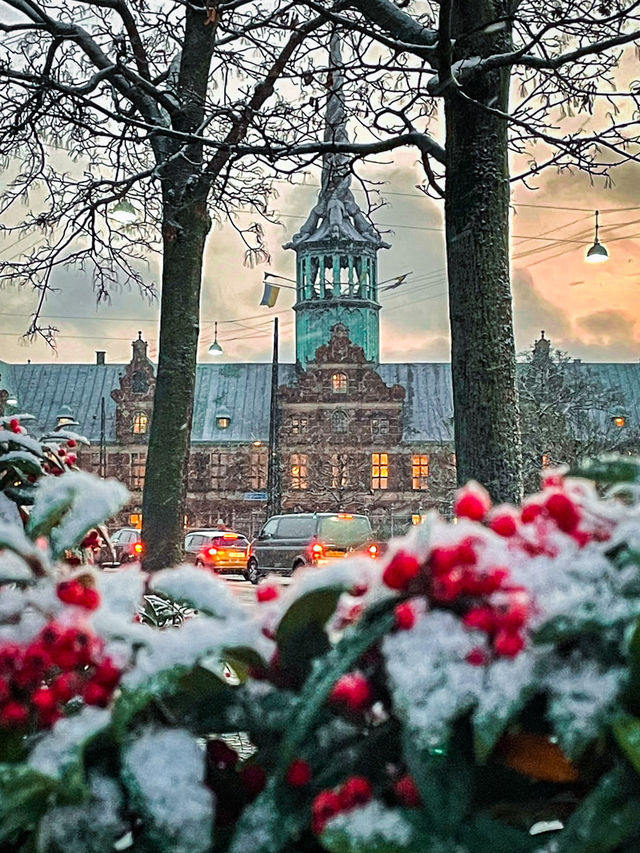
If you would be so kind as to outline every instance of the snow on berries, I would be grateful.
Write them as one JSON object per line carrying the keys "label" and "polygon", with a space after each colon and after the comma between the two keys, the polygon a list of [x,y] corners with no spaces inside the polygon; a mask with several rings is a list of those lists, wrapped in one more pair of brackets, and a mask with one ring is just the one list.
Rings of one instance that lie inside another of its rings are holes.
{"label": "snow on berries", "polygon": [[454,505],[454,511],[457,517],[462,518],[467,518],[473,521],[482,521],[485,517],[491,508],[492,502],[488,492],[479,484],[472,481],[458,491]]}
{"label": "snow on berries", "polygon": [[373,788],[369,780],[362,776],[351,776],[336,790],[323,790],[313,800],[311,809],[312,813],[312,831],[318,835],[323,832],[328,822],[339,814],[350,811],[367,804],[373,796]]}
{"label": "snow on berries", "polygon": [[420,562],[415,555],[405,551],[398,551],[387,565],[384,570],[382,578],[384,583],[392,589],[399,590],[406,590],[411,582],[415,578],[419,575],[421,568]]}
{"label": "snow on berries", "polygon": [[104,654],[102,640],[85,628],[62,625],[52,621],[41,630],[37,637],[27,644],[0,643],[0,728],[21,729],[34,729],[49,728],[63,715],[66,704],[76,697],[83,700],[85,704],[106,708],[121,678],[121,672],[112,659]]}
{"label": "snow on berries", "polygon": [[358,712],[364,710],[371,705],[373,697],[372,688],[367,678],[359,671],[346,673],[337,680],[329,696],[329,700],[332,705],[344,708],[352,712]]}
{"label": "snow on berries", "polygon": [[70,580],[62,581],[59,583],[56,590],[58,598],[64,603],[78,606],[92,611],[97,609],[100,605],[101,600],[98,590],[87,582],[75,578]]}

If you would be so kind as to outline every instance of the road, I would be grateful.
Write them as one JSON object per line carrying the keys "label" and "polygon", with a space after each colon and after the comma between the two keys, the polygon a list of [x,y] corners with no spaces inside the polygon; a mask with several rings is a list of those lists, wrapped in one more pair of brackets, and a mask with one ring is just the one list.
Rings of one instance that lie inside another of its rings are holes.
{"label": "road", "polygon": [[[247,581],[240,575],[227,574],[220,576],[228,585],[233,594],[239,599],[242,604],[250,607],[256,603],[256,586]],[[282,577],[276,574],[272,574],[268,576],[268,582],[274,585],[286,587],[290,584],[292,579],[289,577]]]}

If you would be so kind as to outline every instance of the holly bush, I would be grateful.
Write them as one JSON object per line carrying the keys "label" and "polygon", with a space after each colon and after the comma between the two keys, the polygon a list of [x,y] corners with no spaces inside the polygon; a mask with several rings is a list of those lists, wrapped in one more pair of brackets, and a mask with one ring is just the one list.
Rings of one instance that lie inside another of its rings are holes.
{"label": "holly bush", "polygon": [[[73,470],[37,480],[27,526],[0,523],[0,846],[23,853],[127,850],[160,853],[319,851],[378,853],[409,851],[436,853],[631,853],[640,849],[640,635],[636,629],[640,612],[640,460],[601,461],[571,475],[548,476],[542,491],[517,507],[493,506],[482,488],[472,483],[458,494],[455,525],[432,515],[378,560],[360,557],[300,573],[285,591],[267,582],[258,586],[256,606],[244,607],[223,582],[200,567],[184,566],[145,576],[136,565],[102,575],[62,559],[102,517],[113,515],[127,496],[121,486]],[[144,594],[171,601],[189,617],[163,629],[138,621]]]}

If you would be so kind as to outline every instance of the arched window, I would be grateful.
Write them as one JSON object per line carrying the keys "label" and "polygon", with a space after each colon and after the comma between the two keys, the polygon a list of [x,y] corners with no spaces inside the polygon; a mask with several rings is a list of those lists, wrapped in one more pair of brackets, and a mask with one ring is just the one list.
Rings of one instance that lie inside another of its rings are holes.
{"label": "arched window", "polygon": [[332,431],[335,433],[346,433],[348,430],[348,415],[343,411],[336,411],[332,413],[331,418]]}
{"label": "arched window", "polygon": [[148,416],[145,412],[134,412],[133,418],[133,422],[132,427],[133,433],[138,435],[142,435],[147,433],[148,425]]}
{"label": "arched window", "polygon": [[348,389],[348,379],[347,374],[340,372],[332,374],[332,388],[334,393],[346,394]]}

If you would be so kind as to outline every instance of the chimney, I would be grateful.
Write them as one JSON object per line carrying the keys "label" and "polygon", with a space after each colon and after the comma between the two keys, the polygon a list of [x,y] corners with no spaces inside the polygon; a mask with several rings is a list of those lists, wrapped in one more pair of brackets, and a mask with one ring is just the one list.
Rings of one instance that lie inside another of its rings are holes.
{"label": "chimney", "polygon": [[96,351],[96,364],[99,365],[105,365],[105,360],[106,352],[104,351]]}

